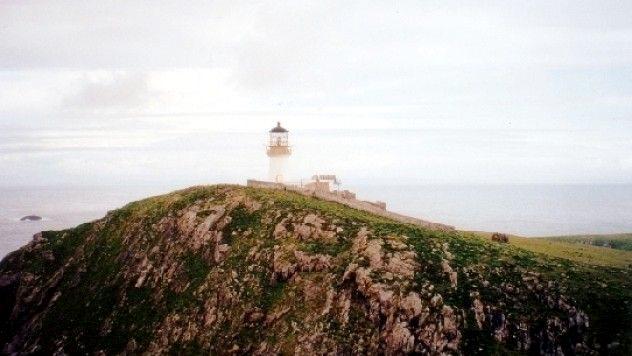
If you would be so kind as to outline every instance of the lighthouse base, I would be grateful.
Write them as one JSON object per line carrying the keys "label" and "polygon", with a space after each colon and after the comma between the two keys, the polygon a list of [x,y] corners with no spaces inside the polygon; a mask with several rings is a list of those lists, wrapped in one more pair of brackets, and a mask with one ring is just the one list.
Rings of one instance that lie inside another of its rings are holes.
{"label": "lighthouse base", "polygon": [[278,156],[271,156],[269,160],[269,164],[268,181],[276,183],[283,183],[286,179],[288,160],[289,156],[285,155],[280,155]]}

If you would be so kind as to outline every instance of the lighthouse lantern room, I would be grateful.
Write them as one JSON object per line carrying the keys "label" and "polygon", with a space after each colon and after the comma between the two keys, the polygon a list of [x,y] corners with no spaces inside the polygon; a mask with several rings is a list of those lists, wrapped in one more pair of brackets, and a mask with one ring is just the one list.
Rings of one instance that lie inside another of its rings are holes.
{"label": "lighthouse lantern room", "polygon": [[269,158],[269,180],[278,183],[283,183],[286,172],[289,157],[291,154],[291,150],[289,145],[288,136],[289,131],[281,126],[280,122],[277,122],[277,126],[273,128],[269,131],[269,142],[267,148],[267,154]]}

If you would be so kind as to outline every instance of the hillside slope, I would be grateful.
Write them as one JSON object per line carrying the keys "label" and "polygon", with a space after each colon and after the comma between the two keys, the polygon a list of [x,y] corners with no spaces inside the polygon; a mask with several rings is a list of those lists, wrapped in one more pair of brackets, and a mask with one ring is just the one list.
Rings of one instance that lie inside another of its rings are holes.
{"label": "hillside slope", "polygon": [[[579,243],[573,238],[569,238],[575,242],[565,241],[565,237],[560,237],[542,238],[525,237],[509,235],[509,244],[532,252],[544,254],[553,257],[561,258],[580,263],[590,265],[610,267],[628,268],[632,268],[632,251],[622,249],[608,248],[598,246],[586,243]],[[493,233],[485,232],[476,231],[462,233],[488,240]]]}
{"label": "hillside slope", "polygon": [[380,353],[395,354],[404,352],[472,354],[506,353],[510,350],[545,354],[588,352],[627,354],[632,350],[632,273],[630,269],[588,266],[474,238],[459,232],[433,231],[393,221],[350,208],[288,192],[228,186],[196,187],[129,204],[97,221],[73,229],[36,235],[31,243],[6,257],[0,264],[0,343],[4,352],[49,353],[138,352],[161,353]]}
{"label": "hillside slope", "polygon": [[552,241],[595,246],[604,247],[619,250],[632,251],[632,233],[625,233],[623,234],[614,234],[592,235],[579,235],[557,236],[546,237],[540,238]]}

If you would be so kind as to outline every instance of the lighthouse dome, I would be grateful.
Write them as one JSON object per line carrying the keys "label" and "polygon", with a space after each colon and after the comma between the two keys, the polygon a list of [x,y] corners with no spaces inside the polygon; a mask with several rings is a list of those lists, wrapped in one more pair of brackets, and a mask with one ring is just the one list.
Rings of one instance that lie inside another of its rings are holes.
{"label": "lighthouse dome", "polygon": [[281,122],[277,122],[277,126],[273,128],[268,132],[273,133],[287,133],[288,131],[288,130],[282,127],[280,123]]}

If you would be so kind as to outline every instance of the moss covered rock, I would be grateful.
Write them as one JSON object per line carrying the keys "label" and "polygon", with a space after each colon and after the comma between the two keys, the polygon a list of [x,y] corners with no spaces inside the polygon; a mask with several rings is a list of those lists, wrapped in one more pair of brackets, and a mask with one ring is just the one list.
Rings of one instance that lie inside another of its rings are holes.
{"label": "moss covered rock", "polygon": [[0,344],[4,353],[215,353],[308,353],[428,353],[481,354],[515,352],[551,354],[560,353],[628,353],[631,349],[631,270],[590,266],[536,254],[505,244],[497,244],[454,231],[436,231],[399,223],[351,208],[289,192],[228,186],[196,187],[128,204],[99,220],[68,230],[37,234],[30,244],[6,257],[0,265]]}

